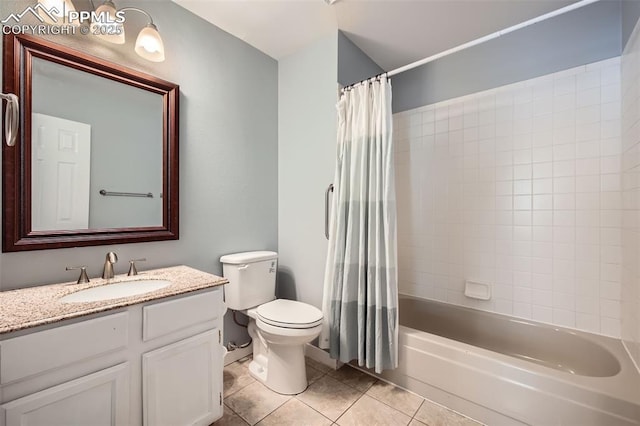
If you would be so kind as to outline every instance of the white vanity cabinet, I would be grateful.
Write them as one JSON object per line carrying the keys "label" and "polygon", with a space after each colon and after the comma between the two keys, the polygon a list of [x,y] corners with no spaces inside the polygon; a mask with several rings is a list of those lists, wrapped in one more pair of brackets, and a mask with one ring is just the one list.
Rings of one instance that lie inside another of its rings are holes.
{"label": "white vanity cabinet", "polygon": [[85,426],[118,425],[151,426],[208,425],[222,416],[222,374],[223,370],[222,321],[224,311],[221,286],[132,306],[109,312],[22,331],[0,335],[0,426]]}

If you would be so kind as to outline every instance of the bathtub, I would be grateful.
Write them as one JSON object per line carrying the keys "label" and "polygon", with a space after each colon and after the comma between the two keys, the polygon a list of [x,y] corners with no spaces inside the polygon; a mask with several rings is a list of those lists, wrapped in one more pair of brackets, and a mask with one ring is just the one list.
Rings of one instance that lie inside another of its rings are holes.
{"label": "bathtub", "polygon": [[414,297],[400,295],[399,369],[384,372],[380,377],[487,424],[494,425],[640,425],[640,376],[619,340],[521,319]]}

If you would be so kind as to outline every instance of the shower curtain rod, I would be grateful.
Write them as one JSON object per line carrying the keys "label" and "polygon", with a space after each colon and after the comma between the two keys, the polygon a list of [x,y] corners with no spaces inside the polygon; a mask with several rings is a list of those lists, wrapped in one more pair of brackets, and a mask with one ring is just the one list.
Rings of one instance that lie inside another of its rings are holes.
{"label": "shower curtain rod", "polygon": [[469,42],[463,44],[428,57],[393,70],[386,73],[388,77],[393,76],[412,69],[457,52],[480,44],[512,32],[526,27],[566,13],[583,7],[601,0],[582,0],[577,2],[556,10],[531,19],[507,28]]}

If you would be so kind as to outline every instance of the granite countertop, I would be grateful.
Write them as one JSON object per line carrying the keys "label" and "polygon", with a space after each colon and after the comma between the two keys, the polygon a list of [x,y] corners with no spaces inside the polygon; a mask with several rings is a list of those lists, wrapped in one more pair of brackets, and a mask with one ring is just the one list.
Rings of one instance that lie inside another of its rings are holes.
{"label": "granite countertop", "polygon": [[[114,309],[225,284],[229,281],[224,278],[207,273],[185,266],[177,266],[141,272],[136,276],[118,275],[112,279],[92,278],[90,283],[79,284],[72,282],[40,286],[0,292],[0,334],[11,332]],[[151,292],[127,297],[94,302],[72,303],[65,303],[58,300],[69,294],[89,288],[117,282],[142,280],[161,279],[173,282],[170,286]]]}

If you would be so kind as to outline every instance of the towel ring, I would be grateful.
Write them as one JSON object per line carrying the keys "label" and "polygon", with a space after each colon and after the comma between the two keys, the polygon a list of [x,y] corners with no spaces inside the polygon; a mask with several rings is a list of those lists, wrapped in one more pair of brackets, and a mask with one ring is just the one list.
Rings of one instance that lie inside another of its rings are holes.
{"label": "towel ring", "polygon": [[0,94],[0,98],[7,101],[7,106],[5,111],[4,124],[4,128],[5,140],[8,146],[14,146],[16,142],[19,125],[19,106],[18,97],[14,94]]}

